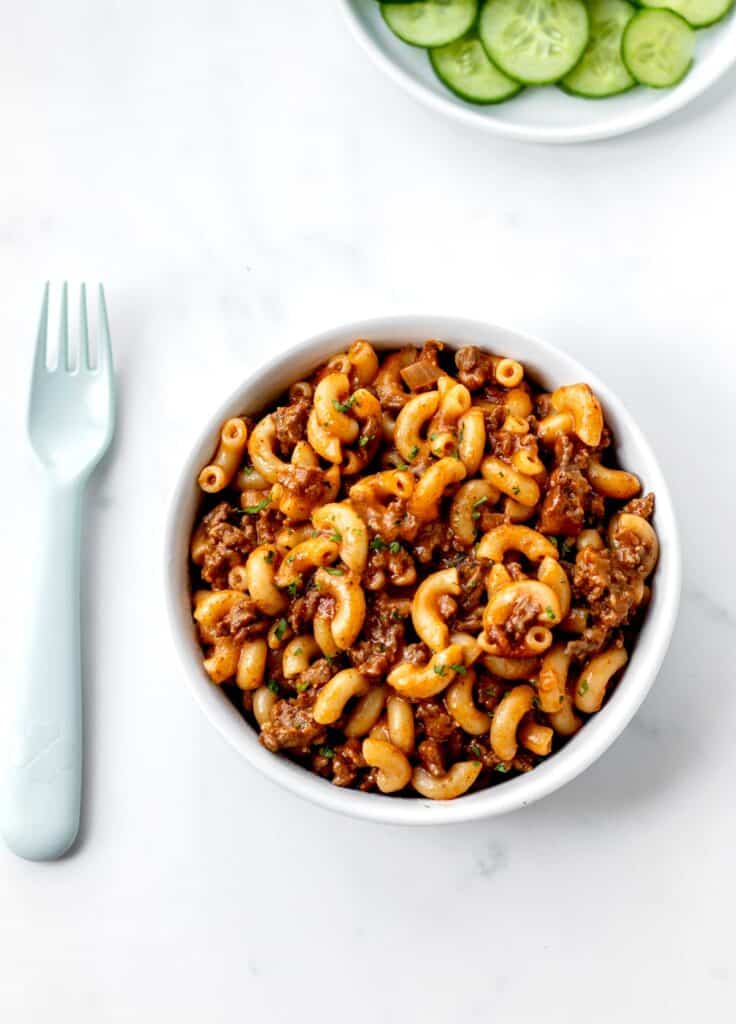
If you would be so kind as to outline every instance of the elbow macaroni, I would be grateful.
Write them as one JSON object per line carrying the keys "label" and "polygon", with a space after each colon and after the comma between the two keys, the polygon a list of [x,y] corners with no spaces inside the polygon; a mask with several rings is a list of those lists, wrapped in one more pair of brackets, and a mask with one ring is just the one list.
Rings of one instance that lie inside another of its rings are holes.
{"label": "elbow macaroni", "polygon": [[468,791],[478,778],[482,766],[480,762],[456,762],[450,769],[444,777],[438,778],[422,767],[415,768],[412,774],[411,781],[413,787],[421,795],[432,800],[449,800],[457,798]]}
{"label": "elbow macaroni", "polygon": [[377,778],[378,788],[384,793],[392,793],[404,789],[411,779],[412,773],[411,766],[405,754],[397,747],[385,740],[374,738],[369,738],[363,741],[362,752],[367,764],[378,769]]}
{"label": "elbow macaroni", "polygon": [[439,503],[448,488],[466,477],[466,471],[462,462],[454,458],[444,457],[433,464],[423,474],[414,488],[409,504],[409,511],[421,521],[429,521],[437,517],[439,509]]}
{"label": "elbow macaroni", "polygon": [[366,611],[365,594],[356,577],[346,574],[338,576],[330,574],[323,569],[319,569],[315,575],[315,581],[318,591],[333,598],[335,602],[335,611],[330,623],[330,629],[336,646],[340,651],[349,649],[357,637],[362,627]]}
{"label": "elbow macaroni", "polygon": [[346,669],[336,674],[323,686],[318,695],[314,705],[313,717],[316,722],[322,725],[332,724],[341,716],[349,700],[354,697],[361,696],[367,692],[369,685],[365,678],[355,669]]}
{"label": "elbow macaroni", "polygon": [[646,607],[659,554],[651,496],[642,497],[642,481],[614,463],[601,405],[587,384],[573,382],[546,393],[527,380],[520,362],[465,349],[452,369],[452,353],[436,342],[382,354],[366,339],[358,339],[288,390],[288,398],[252,418],[236,416],[224,423],[212,458],[198,476],[203,504],[190,540],[194,619],[207,675],[260,731],[260,742],[342,785],[444,801],[529,769],[564,745],[607,700],[628,660],[627,647]]}
{"label": "elbow macaroni", "polygon": [[221,491],[232,481],[236,474],[246,447],[247,437],[247,426],[241,418],[232,418],[227,421],[222,428],[218,447],[212,462],[201,471],[198,480],[200,487],[209,494]]}
{"label": "elbow macaroni", "polygon": [[440,615],[439,602],[442,597],[460,594],[461,590],[458,579],[457,569],[449,568],[432,574],[425,579],[416,590],[412,604],[412,619],[415,630],[420,639],[433,651],[441,651],[448,646],[450,629]]}

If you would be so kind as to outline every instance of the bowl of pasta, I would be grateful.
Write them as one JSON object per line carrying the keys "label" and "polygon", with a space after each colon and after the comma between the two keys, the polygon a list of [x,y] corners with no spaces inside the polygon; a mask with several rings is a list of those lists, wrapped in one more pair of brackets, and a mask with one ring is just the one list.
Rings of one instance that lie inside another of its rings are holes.
{"label": "bowl of pasta", "polygon": [[379,822],[412,825],[448,823],[495,815],[530,804],[575,778],[612,744],[634,715],[655,679],[671,637],[679,601],[681,568],[676,519],[666,482],[647,440],[618,398],[573,358],[541,341],[501,327],[456,318],[409,316],[354,322],[325,332],[280,355],[248,377],[206,423],[179,475],[166,536],[166,585],[173,633],[189,686],[211,723],[253,766],[284,787],[327,808]]}

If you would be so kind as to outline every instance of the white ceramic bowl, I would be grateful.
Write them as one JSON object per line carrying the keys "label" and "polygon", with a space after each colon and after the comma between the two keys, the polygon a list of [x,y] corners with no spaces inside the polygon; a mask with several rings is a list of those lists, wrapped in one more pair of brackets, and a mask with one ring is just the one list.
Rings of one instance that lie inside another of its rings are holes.
{"label": "white ceramic bowl", "polygon": [[675,88],[662,90],[637,88],[623,95],[599,100],[588,100],[567,95],[554,86],[527,90],[507,103],[482,107],[467,103],[456,97],[438,81],[423,50],[407,45],[393,35],[384,23],[376,0],[337,0],[358,40],[377,64],[406,91],[433,109],[493,133],[520,140],[548,143],[571,143],[597,140],[627,133],[667,117],[697,97],[726,72],[736,59],[736,14],[733,10],[724,20],[709,28],[698,30],[695,63],[688,75]]}
{"label": "white ceramic bowl", "polygon": [[[489,324],[448,317],[406,316],[350,323],[308,339],[247,376],[230,398],[209,416],[182,471],[173,496],[165,543],[166,589],[175,642],[181,656],[184,676],[205,714],[225,738],[254,766],[287,789],[330,809],[379,822],[409,825],[451,823],[496,815],[525,806],[559,788],[583,771],[614,742],[637,710],[652,685],[669,644],[679,602],[681,567],[677,528],[669,490],[651,448],[622,403],[597,378],[569,356],[541,341]],[[255,732],[220,690],[210,682],[202,666],[202,656],[192,622],[188,574],[189,539],[200,496],[195,478],[213,451],[222,421],[239,413],[256,414],[289,386],[358,337],[368,339],[378,350],[438,337],[453,348],[470,343],[520,360],[534,378],[547,388],[578,381],[588,382],[600,398],[608,422],[614,430],[621,465],[641,476],[646,489],[657,493],[655,521],[662,549],[649,610],[626,671],[610,700],[565,747],[529,773],[451,802],[435,802],[421,798],[399,798],[339,788],[288,760],[262,748]]]}

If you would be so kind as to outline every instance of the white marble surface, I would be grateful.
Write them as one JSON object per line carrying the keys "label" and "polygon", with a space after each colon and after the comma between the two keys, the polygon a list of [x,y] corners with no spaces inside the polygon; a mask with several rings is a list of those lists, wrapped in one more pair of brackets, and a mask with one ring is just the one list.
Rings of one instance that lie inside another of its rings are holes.
{"label": "white marble surface", "polygon": [[[733,285],[735,75],[681,116],[640,135],[587,148],[545,149],[499,142],[438,119],[399,93],[357,49],[331,3],[42,1],[4,5],[0,43],[0,239],[3,485],[3,696],[21,665],[36,588],[33,552],[42,520],[41,478],[23,439],[25,395],[42,280],[103,280],[107,286],[119,372],[120,412],[117,442],[91,488],[86,537],[85,653],[89,742],[83,835],[75,853],[56,865],[29,865],[0,848],[0,1019],[9,1024],[144,1022],[349,1021],[498,1021],[567,1024],[728,1019],[736,992],[734,965],[734,617],[731,605],[735,351]],[[181,682],[161,603],[161,529],[173,476],[205,413],[265,355],[321,327],[365,314],[431,309],[487,318],[542,335],[580,358],[617,388],[654,441],[680,507],[687,584],[676,639],[654,691],[622,739],[586,775],[542,803],[503,819],[452,829],[414,832],[351,822],[298,801],[254,774],[207,725]]]}

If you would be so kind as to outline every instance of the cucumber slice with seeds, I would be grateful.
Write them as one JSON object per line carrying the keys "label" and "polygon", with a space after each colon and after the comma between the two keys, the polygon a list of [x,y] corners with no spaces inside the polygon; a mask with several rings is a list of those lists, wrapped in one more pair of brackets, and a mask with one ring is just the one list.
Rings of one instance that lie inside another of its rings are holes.
{"label": "cucumber slice with seeds", "polygon": [[602,98],[623,93],[638,84],[623,62],[621,55],[621,46],[624,30],[638,9],[626,0],[589,0],[590,40],[581,60],[560,83],[560,87],[571,94],[588,98]]}
{"label": "cucumber slice with seeds", "polygon": [[582,56],[589,38],[588,10],[582,0],[488,0],[480,16],[479,25],[480,38],[492,61],[506,74],[525,84],[540,85],[558,81],[574,67]]}
{"label": "cucumber slice with seeds", "polygon": [[655,9],[662,8],[667,8],[682,16],[693,28],[699,28],[711,25],[722,19],[732,8],[734,0],[665,0],[645,0],[644,6]]}
{"label": "cucumber slice with seeds", "polygon": [[673,87],[684,78],[692,65],[695,42],[695,32],[683,17],[667,9],[645,9],[638,12],[627,25],[622,39],[622,57],[631,74],[642,84],[655,88]]}
{"label": "cucumber slice with seeds", "polygon": [[419,2],[402,3],[392,2],[381,3],[381,13],[386,23],[393,33],[408,44],[420,47],[434,47],[448,44],[465,35],[476,20],[478,4],[476,0],[419,0]]}
{"label": "cucumber slice with seeds", "polygon": [[477,37],[469,36],[445,46],[431,49],[429,55],[433,69],[445,86],[462,99],[475,104],[493,104],[502,102],[516,95],[523,88],[521,84],[508,77],[491,62]]}

